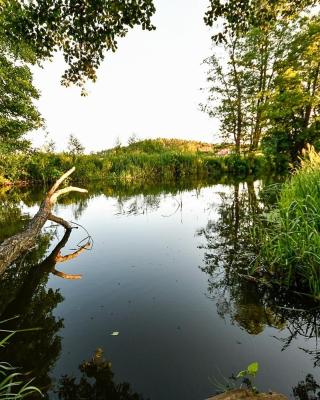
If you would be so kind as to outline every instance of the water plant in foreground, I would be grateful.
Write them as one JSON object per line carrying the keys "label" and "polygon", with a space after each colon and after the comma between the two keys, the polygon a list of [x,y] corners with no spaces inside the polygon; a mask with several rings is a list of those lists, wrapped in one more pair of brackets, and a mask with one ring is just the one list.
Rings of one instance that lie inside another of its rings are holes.
{"label": "water plant in foreground", "polygon": [[320,298],[320,156],[312,146],[308,146],[303,155],[300,166],[295,170],[292,177],[284,184],[275,208],[266,215],[266,223],[258,228],[261,244],[261,250],[259,258],[259,265],[262,265],[278,284],[300,292],[306,292]]}
{"label": "water plant in foreground", "polygon": [[[39,397],[43,397],[41,391],[36,387],[32,385],[33,379],[26,381],[26,375],[18,371],[18,369],[10,365],[9,363],[0,361],[0,399],[5,400],[16,400],[23,399],[27,397],[37,393]],[[18,332],[23,332],[23,330],[17,331],[10,331],[1,329],[0,333],[6,333],[3,339],[0,340],[0,349],[8,345],[10,338]],[[10,320],[6,320],[0,322],[0,323],[4,323]],[[24,331],[31,330],[29,329]]]}
{"label": "water plant in foreground", "polygon": [[221,393],[232,390],[237,388],[241,389],[245,388],[255,393],[259,392],[254,384],[254,380],[259,370],[259,362],[253,362],[247,366],[247,368],[238,372],[237,375],[232,374],[232,376],[228,379],[222,376],[224,382],[222,383],[216,380],[213,382],[219,393]]}

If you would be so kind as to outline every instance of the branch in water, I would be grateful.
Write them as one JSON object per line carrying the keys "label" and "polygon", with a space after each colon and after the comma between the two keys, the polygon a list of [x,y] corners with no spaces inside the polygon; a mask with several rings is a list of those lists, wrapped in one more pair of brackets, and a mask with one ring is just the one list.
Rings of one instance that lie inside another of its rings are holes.
{"label": "branch in water", "polygon": [[87,190],[71,186],[58,190],[63,181],[69,177],[74,171],[76,167],[73,167],[59,178],[49,191],[36,214],[30,222],[25,230],[5,240],[0,246],[0,274],[13,262],[22,254],[30,250],[35,244],[37,239],[40,234],[45,222],[49,219],[62,225],[67,229],[71,229],[71,225],[62,219],[51,214],[51,210],[53,205],[57,200],[60,195],[68,193],[72,191],[83,193],[87,192]]}

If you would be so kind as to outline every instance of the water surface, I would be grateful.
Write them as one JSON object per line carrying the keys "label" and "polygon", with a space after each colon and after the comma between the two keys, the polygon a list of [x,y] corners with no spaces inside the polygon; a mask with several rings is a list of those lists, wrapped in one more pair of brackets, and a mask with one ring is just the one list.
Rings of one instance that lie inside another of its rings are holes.
{"label": "water surface", "polygon": [[[319,308],[302,298],[295,298],[287,293],[275,292],[239,277],[253,260],[247,232],[252,224],[252,216],[266,211],[272,199],[259,197],[259,190],[266,185],[263,181],[232,183],[222,181],[215,183],[192,182],[192,184],[116,190],[100,185],[89,189],[89,196],[69,196],[55,207],[54,214],[81,225],[66,236],[62,228],[48,223],[37,247],[10,267],[0,283],[0,320],[16,315],[21,316],[10,322],[13,328],[42,327],[41,331],[16,335],[12,344],[3,350],[3,357],[37,377],[36,381],[50,399],[61,398],[97,398],[170,400],[185,399],[205,399],[230,377],[254,361],[259,361],[260,369],[255,383],[259,390],[275,390],[291,396],[294,388],[310,373],[319,382],[319,354],[317,348],[317,337]],[[19,192],[10,190],[0,197],[1,240],[20,229],[36,211],[44,190],[25,189]],[[69,260],[57,257],[74,253]],[[88,249],[78,251],[88,241]]]}

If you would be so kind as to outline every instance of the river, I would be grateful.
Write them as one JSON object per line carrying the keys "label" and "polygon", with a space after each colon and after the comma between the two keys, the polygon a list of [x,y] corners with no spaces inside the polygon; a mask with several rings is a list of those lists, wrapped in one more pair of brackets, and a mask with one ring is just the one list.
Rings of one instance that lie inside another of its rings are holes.
{"label": "river", "polygon": [[[76,223],[70,235],[66,236],[62,227],[47,223],[37,247],[10,267],[0,281],[0,321],[18,315],[9,325],[13,329],[38,328],[42,330],[16,334],[8,345],[1,351],[2,357],[36,377],[35,382],[50,399],[92,398],[170,400],[201,400],[236,382],[230,378],[253,362],[259,362],[259,370],[253,384],[261,391],[273,390],[292,396],[295,388],[310,374],[319,382],[320,353],[317,348],[319,307],[308,300],[250,282],[241,275],[249,274],[254,264],[254,245],[248,237],[256,216],[266,212],[274,200],[273,195],[260,197],[260,191],[271,182],[267,180],[232,182],[225,178],[212,182],[192,182],[117,189],[100,184],[90,184],[88,195],[70,195],[61,200],[53,212],[58,216]],[[0,241],[19,230],[36,211],[43,196],[43,188],[6,189],[0,196]]]}

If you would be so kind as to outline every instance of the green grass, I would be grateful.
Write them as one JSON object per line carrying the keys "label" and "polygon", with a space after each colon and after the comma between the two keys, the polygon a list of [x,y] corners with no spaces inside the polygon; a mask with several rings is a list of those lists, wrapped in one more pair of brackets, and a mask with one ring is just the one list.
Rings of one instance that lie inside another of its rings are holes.
{"label": "green grass", "polygon": [[76,171],[73,175],[72,179],[79,182],[84,181],[102,180],[111,182],[128,183],[140,181],[152,181],[156,179],[174,179],[188,177],[196,177],[217,176],[225,174],[230,174],[247,176],[271,168],[262,155],[255,155],[249,154],[238,156],[232,153],[226,156],[220,156],[216,153],[221,149],[222,145],[217,146],[199,142],[170,139],[156,139],[137,142],[125,147],[119,147],[94,154],[74,156],[66,153],[48,154],[37,152],[26,154],[0,154],[0,185],[9,182],[33,181],[46,183],[54,181],[63,173],[74,165],[76,166]]}
{"label": "green grass", "polygon": [[[37,398],[43,397],[41,391],[36,387],[31,384],[34,379],[25,380],[26,376],[22,372],[17,372],[17,368],[11,366],[9,363],[0,361],[0,399],[7,400],[18,400],[26,398],[36,394],[38,395]],[[4,337],[0,341],[0,349],[4,347],[9,344],[9,340],[18,332],[23,332],[28,330],[13,331],[9,331],[0,329],[0,333],[6,333]],[[1,324],[10,320],[2,321],[0,323]]]}
{"label": "green grass", "polygon": [[283,187],[280,193],[276,208],[267,216],[267,227],[258,229],[260,234],[262,244],[260,256],[260,260],[268,271],[272,273],[281,284],[300,291],[305,291],[320,298],[320,155],[310,146],[300,167]]}

